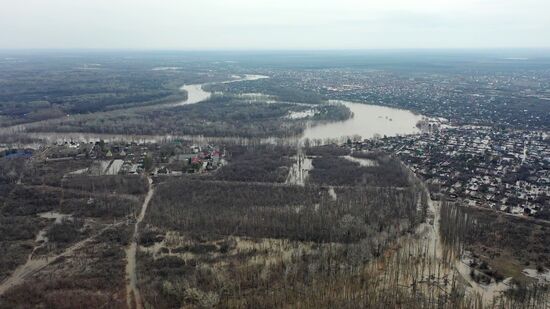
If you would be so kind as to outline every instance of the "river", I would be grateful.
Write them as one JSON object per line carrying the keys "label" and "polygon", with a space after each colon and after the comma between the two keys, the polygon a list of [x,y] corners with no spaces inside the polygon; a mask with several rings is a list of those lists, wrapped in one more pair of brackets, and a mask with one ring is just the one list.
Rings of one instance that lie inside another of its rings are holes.
{"label": "river", "polygon": [[[357,135],[366,138],[371,138],[377,135],[384,136],[392,136],[418,133],[420,131],[415,125],[424,117],[406,110],[368,104],[331,100],[330,104],[343,104],[351,110],[353,117],[347,120],[343,121],[309,125],[300,138],[301,140],[310,139],[335,139]],[[210,99],[211,93],[203,89],[204,84],[196,84],[194,85],[184,85],[181,89],[187,91],[188,95],[188,99],[175,105],[182,105],[194,104]],[[228,81],[222,83],[229,83],[243,81],[248,81],[269,78],[268,76],[260,75],[247,75]]]}
{"label": "river", "polygon": [[419,129],[415,126],[423,117],[406,110],[374,105],[341,101],[329,101],[332,103],[339,103],[343,104],[351,110],[353,117],[345,121],[326,123],[317,125],[309,126],[305,131],[302,138],[315,139],[335,139],[357,135],[363,138],[371,138],[377,135],[384,136],[391,136],[404,135],[418,133]]}
{"label": "river", "polygon": [[[345,121],[321,123],[309,125],[301,136],[294,138],[286,138],[282,140],[294,143],[308,139],[315,140],[339,139],[357,136],[364,138],[371,138],[377,136],[392,136],[414,134],[421,132],[415,125],[424,117],[406,110],[346,101],[329,101],[333,104],[343,104],[351,110],[353,117]],[[146,136],[110,134],[72,133],[28,133],[29,136],[44,139],[49,142],[67,140],[89,142],[101,140],[112,141],[161,142],[180,138],[201,141],[240,141],[245,143],[247,139],[235,137],[172,136],[168,135]],[[412,252],[419,253],[420,249],[425,249],[429,252],[433,252],[433,265],[439,266],[443,257],[439,236],[439,206],[429,200],[429,211],[434,221],[422,224],[413,236],[401,240],[402,251],[397,256],[411,257]],[[151,187],[134,228],[134,239],[127,252],[128,256],[127,276],[129,280],[127,300],[132,303],[132,295],[140,304],[135,273],[135,259],[136,247],[135,238],[138,233],[139,222],[143,219],[146,209],[152,195]],[[167,106],[179,106],[200,103],[210,98],[211,93],[203,89],[204,84],[183,85],[181,89],[187,91],[187,99],[181,102],[167,104]],[[300,154],[297,158],[297,163],[287,182],[303,185],[311,166],[311,160]],[[250,80],[256,80],[269,77],[260,75],[245,75],[222,83],[227,83]],[[419,278],[411,276],[405,280],[415,279],[426,280],[423,276]],[[444,277],[436,276],[434,284],[440,284],[439,280]],[[268,142],[277,141],[274,137],[262,140]],[[24,131],[24,126],[17,126],[17,131]],[[454,271],[448,268],[445,277]],[[473,293],[481,290],[471,287]],[[430,269],[429,275],[434,274],[435,270]],[[461,274],[467,282],[467,274]],[[367,165],[372,163],[366,162],[360,162]],[[418,255],[424,259],[427,256]],[[410,268],[416,271],[416,266]]]}
{"label": "river", "polygon": [[[36,133],[30,133],[29,136],[45,140],[47,142],[70,140],[85,142],[98,140],[101,139],[113,141],[116,140],[126,140],[150,142],[158,142],[168,136],[143,136],[133,135],[111,134],[81,133],[76,133],[38,132]],[[215,83],[205,83],[203,84],[196,84],[184,85],[179,89],[187,92],[187,98],[180,102],[157,105],[154,108],[163,107],[169,107],[187,105],[199,103],[209,99],[211,97],[211,93],[204,90],[203,87]],[[22,133],[26,132],[27,127],[49,121],[45,120],[36,122],[23,124],[0,128],[0,135],[5,134]],[[268,78],[270,76],[251,74],[245,74],[242,76],[233,76],[233,79],[220,82],[224,84],[245,81],[250,81]]]}
{"label": "river", "polygon": [[[315,140],[340,139],[355,136],[359,136],[363,138],[371,138],[375,136],[391,136],[413,134],[420,132],[416,125],[423,117],[406,110],[367,104],[342,101],[330,101],[331,104],[342,103],[352,111],[353,117],[344,121],[309,124],[302,135],[292,138],[269,138],[259,139],[264,143],[287,143],[291,144],[308,139]],[[31,137],[41,139],[49,143],[64,141],[95,142],[101,139],[109,142],[118,141],[153,142],[160,142],[178,139],[184,139],[199,142],[236,142],[246,144],[249,140],[238,137],[213,137],[190,135],[133,135],[113,134],[79,133],[36,132],[27,134]],[[165,104],[166,107],[187,105],[199,103],[209,99],[212,94],[202,88],[210,83],[196,84],[185,85],[180,88],[187,92],[187,99],[181,102]],[[268,76],[247,74],[221,83],[230,83],[242,81],[249,81],[268,78]],[[16,127],[0,129],[0,133],[19,132],[25,132],[25,124]]]}
{"label": "river", "polygon": [[[199,84],[183,85],[180,89],[187,92],[187,99],[181,102],[176,103],[171,105],[177,106],[195,104],[210,99],[211,93],[204,90],[202,86],[208,85],[213,83],[206,83],[204,84]],[[230,80],[221,82],[225,84],[243,81],[250,81],[268,78],[270,77],[263,75],[244,74],[244,77],[239,76],[235,76],[235,79]]]}

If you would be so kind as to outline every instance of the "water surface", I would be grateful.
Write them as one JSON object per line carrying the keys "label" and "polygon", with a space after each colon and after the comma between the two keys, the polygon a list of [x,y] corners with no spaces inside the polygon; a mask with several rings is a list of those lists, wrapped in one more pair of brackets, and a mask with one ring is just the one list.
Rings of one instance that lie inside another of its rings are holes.
{"label": "water surface", "polygon": [[330,101],[333,103],[339,103],[343,104],[351,110],[353,117],[347,120],[338,122],[326,123],[308,127],[301,138],[306,139],[338,139],[358,135],[364,138],[371,138],[377,136],[393,136],[419,133],[420,131],[415,125],[424,117],[413,113],[411,111],[381,106],[343,101]]}

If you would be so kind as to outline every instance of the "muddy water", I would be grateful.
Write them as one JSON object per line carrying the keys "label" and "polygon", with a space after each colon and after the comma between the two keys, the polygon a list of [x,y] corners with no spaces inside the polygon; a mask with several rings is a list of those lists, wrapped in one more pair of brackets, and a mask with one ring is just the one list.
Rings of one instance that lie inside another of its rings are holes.
{"label": "muddy water", "polygon": [[[178,106],[194,104],[207,100],[211,97],[211,92],[205,91],[202,86],[209,84],[193,84],[191,85],[183,85],[180,89],[187,92],[187,99],[181,102],[171,105]],[[243,76],[245,77],[234,76],[235,79],[227,81],[221,82],[225,84],[230,83],[244,81],[250,81],[262,79],[269,78],[268,76],[247,74]]]}
{"label": "muddy water", "polygon": [[173,105],[176,106],[195,104],[204,101],[210,98],[211,94],[210,92],[207,92],[202,89],[203,85],[199,84],[194,84],[196,85],[185,85],[181,87],[181,91],[182,90],[187,92],[187,99],[179,103]]}
{"label": "muddy water", "polygon": [[[210,99],[211,93],[204,90],[203,86],[211,83],[206,83],[204,84],[199,84],[183,85],[180,89],[187,92],[187,99],[176,103],[169,103],[161,105],[157,105],[156,107],[167,107],[194,104]],[[65,140],[84,141],[96,141],[100,139],[101,134],[90,134],[66,133],[35,133],[30,135],[39,138],[44,139],[48,142]],[[12,126],[10,127],[0,127],[0,135],[4,134],[25,133],[28,127],[45,122],[48,120]],[[230,83],[244,81],[250,81],[268,78],[268,76],[251,74],[245,74],[242,76],[232,76],[235,78],[221,83]],[[124,140],[133,141],[140,138],[139,136],[131,136],[120,134],[112,134],[110,139]],[[142,140],[155,141],[163,137],[151,136],[153,137],[142,136]],[[67,137],[61,140],[58,138],[65,136]]]}
{"label": "muddy water", "polygon": [[401,237],[398,241],[399,247],[390,260],[385,262],[400,267],[399,279],[403,284],[412,288],[428,297],[443,299],[452,292],[453,282],[459,283],[460,288],[471,301],[480,301],[484,307],[490,307],[500,294],[510,288],[511,277],[506,279],[499,283],[494,282],[486,285],[475,282],[470,276],[470,269],[467,256],[461,256],[460,252],[443,244],[440,232],[440,202],[430,200],[427,188],[422,184],[428,196],[427,220],[417,227],[414,234]]}
{"label": "muddy water", "polygon": [[471,278],[470,273],[473,269],[469,266],[471,260],[468,252],[465,252],[461,257],[456,259],[454,266],[457,271],[466,283],[466,291],[473,297],[477,297],[481,298],[484,305],[490,305],[493,300],[497,297],[503,292],[509,289],[512,278],[507,278],[500,282],[493,282],[489,284],[485,284],[479,283],[475,281]]}
{"label": "muddy water", "polygon": [[[347,120],[338,122],[310,124],[302,135],[289,138],[279,138],[269,137],[255,141],[263,143],[282,143],[291,144],[308,139],[315,140],[343,139],[354,136],[360,136],[364,138],[371,138],[377,136],[391,136],[413,134],[420,132],[416,125],[424,117],[406,110],[366,104],[343,101],[330,101],[334,104],[343,104],[351,110],[353,117]],[[38,132],[27,134],[31,137],[41,139],[49,143],[54,142],[68,141],[95,142],[102,140],[109,142],[118,141],[152,143],[156,143],[178,139],[190,140],[196,142],[232,142],[247,144],[250,140],[239,137],[214,137],[191,135],[135,135],[113,134],[81,133],[62,133]],[[203,89],[204,84],[183,85],[181,89],[187,91],[189,97],[182,102],[165,104],[166,107],[194,104],[202,102],[210,98],[211,93]],[[268,76],[248,74],[222,83],[230,83],[242,81],[249,81],[269,78]],[[10,132],[24,132],[27,125],[23,125],[6,128],[0,128],[0,134]]]}
{"label": "muddy water", "polygon": [[343,101],[330,101],[333,103],[339,103],[343,104],[351,110],[353,117],[345,121],[329,123],[308,127],[303,134],[302,139],[318,139],[322,140],[331,139],[339,139],[356,135],[366,138],[371,138],[378,135],[383,136],[390,136],[414,134],[420,132],[416,125],[423,117],[406,110],[366,104]]}

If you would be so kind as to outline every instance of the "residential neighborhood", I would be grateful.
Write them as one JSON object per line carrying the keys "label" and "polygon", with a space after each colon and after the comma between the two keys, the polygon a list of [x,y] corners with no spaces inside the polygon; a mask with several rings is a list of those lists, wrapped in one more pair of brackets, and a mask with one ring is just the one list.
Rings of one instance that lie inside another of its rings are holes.
{"label": "residential neighborhood", "polygon": [[464,127],[437,130],[423,134],[368,140],[355,147],[368,150],[382,150],[398,157],[429,184],[435,198],[444,197],[453,200],[462,200],[466,205],[483,207],[518,215],[533,216],[548,219],[550,211],[550,142],[548,134],[538,131],[504,130],[485,127],[464,126]]}
{"label": "residential neighborhood", "polygon": [[159,175],[170,175],[175,176],[187,173],[201,173],[215,170],[224,164],[225,151],[213,145],[196,145],[182,141],[174,141],[165,143],[121,142],[106,142],[102,140],[95,142],[64,141],[42,146],[38,150],[27,148],[18,149],[7,148],[0,153],[0,157],[13,158],[33,158],[46,161],[91,160],[89,167],[72,172],[72,174],[107,175],[134,175],[147,173],[152,176]]}

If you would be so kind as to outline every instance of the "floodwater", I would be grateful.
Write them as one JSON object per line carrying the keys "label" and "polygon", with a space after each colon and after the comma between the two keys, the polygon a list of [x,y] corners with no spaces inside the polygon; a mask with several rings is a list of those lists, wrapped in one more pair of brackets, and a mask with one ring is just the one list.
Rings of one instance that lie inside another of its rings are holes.
{"label": "floodwater", "polygon": [[203,90],[201,84],[197,84],[193,85],[185,85],[180,89],[187,92],[187,99],[177,104],[175,104],[179,106],[184,105],[195,104],[206,100],[210,98],[211,94],[211,93]]}
{"label": "floodwater", "polygon": [[301,186],[305,185],[310,172],[313,168],[312,159],[307,157],[303,152],[301,148],[298,148],[298,154],[293,158],[297,161],[291,166],[286,182],[288,184],[292,184]]}
{"label": "floodwater", "polygon": [[[405,257],[415,262],[428,260],[427,275],[418,269],[425,264],[419,263],[408,266],[410,271],[404,274],[404,282],[430,282],[436,285],[443,285],[449,276],[460,275],[468,285],[467,293],[481,295],[484,304],[490,302],[494,297],[507,288],[508,279],[499,284],[482,286],[469,279],[469,268],[460,259],[448,266],[439,234],[439,204],[428,199],[428,211],[434,220],[422,224],[418,227],[415,234],[401,240],[397,256]],[[344,101],[330,101],[334,103],[342,103],[354,113],[352,118],[344,121],[320,124],[309,126],[300,137],[284,140],[340,140],[344,138],[358,136],[362,138],[371,138],[377,136],[390,136],[414,134],[421,131],[415,126],[424,117],[406,110]],[[101,139],[108,141],[117,140],[121,141],[156,142],[179,138],[208,140],[208,137],[178,136],[140,136],[75,133],[30,133],[31,137],[39,137],[58,141],[62,138],[91,142]],[[133,297],[139,307],[141,303],[136,274],[136,257],[137,247],[136,238],[139,233],[139,223],[142,221],[153,192],[151,186],[134,227],[134,238],[127,251],[128,262],[126,270],[128,282],[127,293],[127,300],[130,305]],[[311,160],[299,150],[295,163],[291,168],[287,182],[299,185],[304,185],[312,168]],[[186,85],[181,88],[189,93],[187,100],[171,105],[173,106],[195,104],[208,99],[212,94],[203,89],[203,84],[197,85]],[[257,75],[247,75],[224,83],[260,79],[269,77]],[[363,166],[372,166],[378,164],[374,161],[349,157],[345,159],[357,162]],[[54,213],[43,213],[42,217],[55,219],[60,222],[66,215]],[[526,275],[538,278],[546,279],[547,273],[538,274],[531,270],[525,270]],[[119,161],[110,165],[100,165],[102,172],[112,166],[112,173],[119,169]],[[334,190],[331,186],[329,193],[334,200],[338,199]],[[246,140],[232,137],[211,139],[224,140]],[[45,240],[43,234],[37,236],[37,240]],[[269,142],[276,139],[265,139]],[[23,128],[18,125],[15,129]]]}
{"label": "floodwater", "polygon": [[[178,106],[193,104],[195,104],[209,99],[212,93],[204,90],[203,86],[213,83],[206,83],[204,84],[196,84],[184,85],[179,89],[187,91],[187,99],[181,102],[175,103],[169,103],[161,105],[165,107]],[[224,84],[245,81],[250,81],[269,78],[270,76],[250,74],[245,74],[241,76],[234,75],[232,80],[220,82]],[[15,125],[13,126],[0,128],[0,134],[13,134],[26,132],[27,128],[34,123],[29,123],[27,124]],[[74,133],[33,133],[32,135],[37,138],[42,138],[48,141],[52,140],[52,136],[60,135],[62,136],[71,135]],[[85,139],[94,140],[93,135],[97,136],[101,134],[76,134],[75,140]],[[124,135],[111,135],[118,137],[124,137]],[[152,138],[156,140],[156,137]]]}
{"label": "floodwater", "polygon": [[[333,104],[339,103],[343,104],[351,110],[353,117],[344,121],[319,123],[308,126],[302,135],[289,138],[267,138],[261,139],[261,143],[284,143],[293,144],[299,141],[310,140],[340,140],[350,137],[359,136],[363,138],[371,138],[377,136],[392,136],[413,134],[421,132],[415,125],[424,117],[406,110],[366,104],[343,101],[329,101]],[[247,144],[248,139],[239,137],[214,137],[191,135],[135,135],[113,134],[83,133],[67,133],[38,132],[27,134],[31,137],[41,139],[47,142],[57,142],[69,140],[84,142],[95,142],[102,139],[108,142],[118,141],[151,143],[182,139],[198,142],[233,142]],[[210,98],[212,93],[204,90],[203,86],[207,84],[199,84],[185,85],[180,88],[188,92],[188,98],[182,102],[165,104],[166,107],[188,105],[202,102]],[[268,78],[268,76],[247,74],[243,76],[221,83],[230,83],[242,81],[250,81]],[[0,132],[25,132],[25,125],[1,129]]]}
{"label": "floodwater", "polygon": [[365,167],[369,167],[378,166],[378,165],[377,161],[369,159],[363,158],[353,157],[348,155],[343,157],[344,158],[348,160],[359,164],[360,166]]}
{"label": "floodwater", "polygon": [[423,117],[410,111],[388,107],[342,101],[331,101],[331,103],[341,103],[350,109],[354,116],[347,120],[338,122],[326,123],[308,127],[303,134],[302,139],[318,139],[322,140],[333,139],[341,139],[358,135],[364,138],[371,138],[377,136],[392,136],[413,134],[421,132],[416,125]]}
{"label": "floodwater", "polygon": [[[342,140],[349,137],[358,136],[365,138],[372,138],[376,136],[391,136],[415,134],[421,132],[415,125],[424,117],[405,110],[359,103],[345,102],[344,104],[353,112],[354,117],[345,121],[326,123],[322,123],[307,127],[302,135],[292,138],[264,138],[259,141],[265,143],[286,142],[292,144],[297,141],[312,140]],[[102,140],[109,142],[118,141],[144,143],[156,143],[180,139],[193,141],[198,143],[209,142],[233,142],[246,144],[248,139],[239,137],[213,137],[198,135],[134,135],[87,133],[64,133],[42,132],[27,133],[30,137],[42,139],[50,143],[68,141],[95,142]],[[196,104],[196,98],[208,99],[210,93],[192,85],[195,92],[189,96],[195,100],[186,101],[176,105]]]}
{"label": "floodwater", "polygon": [[462,277],[466,283],[466,291],[474,298],[476,294],[480,297],[484,305],[488,306],[495,301],[499,295],[509,289],[512,279],[511,277],[505,279],[499,282],[492,281],[491,283],[487,284],[479,283],[471,278],[470,273],[474,270],[469,266],[471,259],[469,252],[465,252],[462,257],[457,259],[455,263],[455,268]]}
{"label": "floodwater", "polygon": [[[180,89],[187,92],[187,99],[178,103],[172,105],[177,106],[195,104],[207,100],[211,97],[211,92],[205,91],[203,88],[203,86],[208,84],[193,84],[189,85],[183,85]],[[255,75],[247,74],[243,77],[237,76],[232,80],[221,82],[225,84],[242,81],[251,81],[261,79],[269,78],[268,76],[260,75]]]}
{"label": "floodwater", "polygon": [[546,269],[541,272],[535,269],[525,269],[521,272],[526,276],[537,280],[541,283],[550,283],[550,269]]}
{"label": "floodwater", "polygon": [[[199,135],[138,135],[116,134],[92,133],[66,132],[32,132],[25,134],[30,137],[40,139],[49,144],[56,142],[75,141],[83,143],[94,143],[102,140],[109,143],[116,142],[134,142],[139,144],[144,143],[160,143],[169,142],[177,140],[187,140],[198,144],[226,142],[231,143],[247,144],[250,139],[239,137],[211,137]],[[264,143],[272,143],[278,139],[273,138],[260,139]],[[36,148],[37,150],[41,144],[37,144]]]}
{"label": "floodwater", "polygon": [[39,213],[38,216],[42,218],[51,219],[55,219],[55,223],[58,224],[63,223],[61,222],[65,219],[72,219],[72,215],[68,214],[62,214],[57,212],[51,211],[49,212]]}

